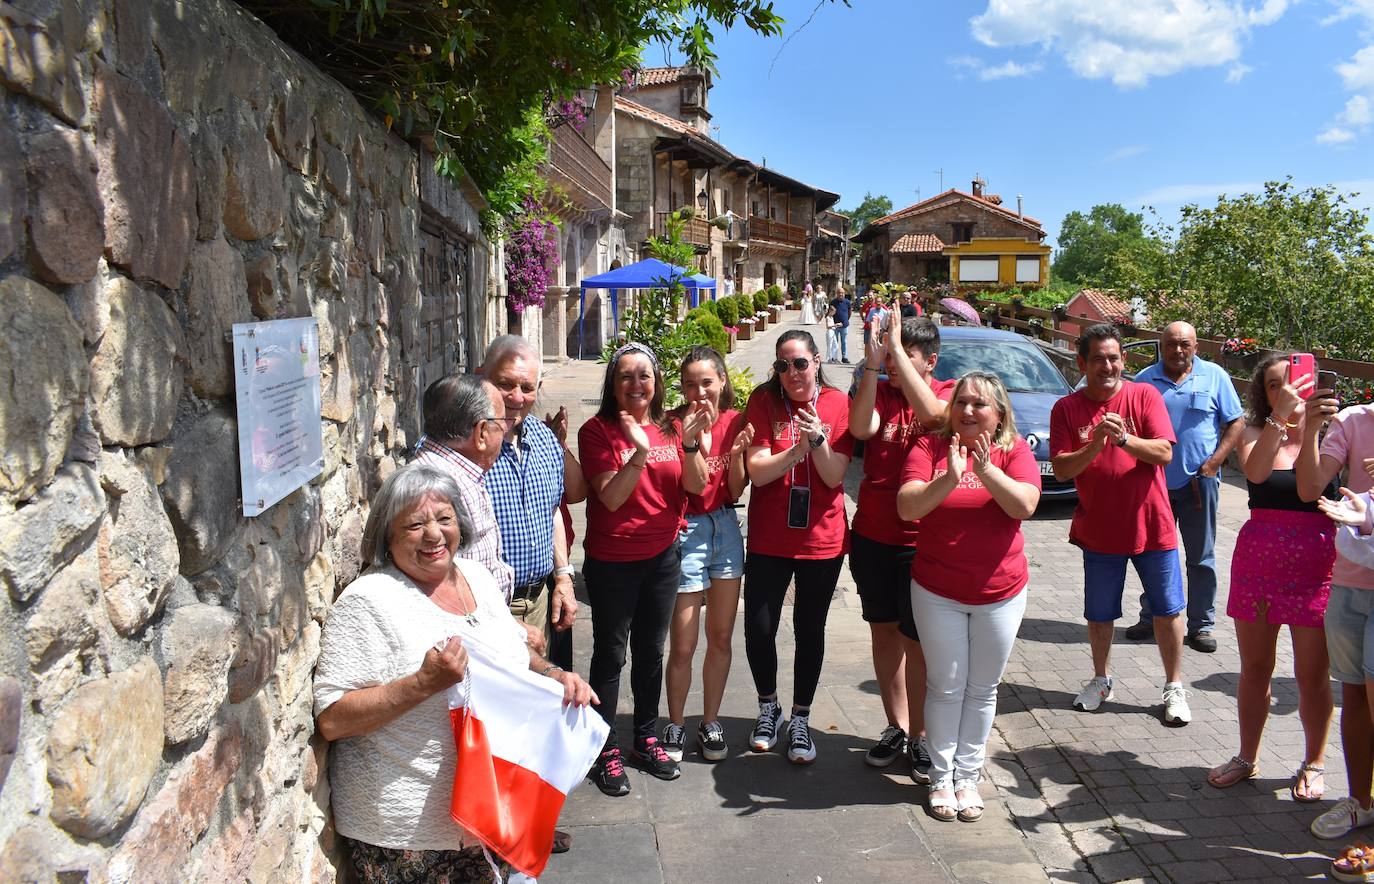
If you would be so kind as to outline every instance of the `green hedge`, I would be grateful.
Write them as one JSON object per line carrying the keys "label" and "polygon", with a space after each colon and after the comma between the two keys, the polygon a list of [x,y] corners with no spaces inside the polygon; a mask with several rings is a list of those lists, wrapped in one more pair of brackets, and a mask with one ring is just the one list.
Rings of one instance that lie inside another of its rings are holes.
{"label": "green hedge", "polygon": [[726,297],[714,303],[716,308],[716,312],[718,317],[724,326],[737,326],[739,321],[739,314],[737,301],[732,297]]}
{"label": "green hedge", "polygon": [[707,344],[723,355],[728,351],[728,335],[725,331],[722,321],[709,309],[704,306],[700,306],[689,311],[686,316],[686,320],[697,325],[704,334]]}
{"label": "green hedge", "polygon": [[784,300],[782,291],[780,287],[775,284],[766,288],[766,293],[767,303],[771,305],[782,305]]}
{"label": "green hedge", "polygon": [[766,291],[761,290],[753,294],[753,303],[755,312],[761,312],[766,310],[769,302],[768,295]]}

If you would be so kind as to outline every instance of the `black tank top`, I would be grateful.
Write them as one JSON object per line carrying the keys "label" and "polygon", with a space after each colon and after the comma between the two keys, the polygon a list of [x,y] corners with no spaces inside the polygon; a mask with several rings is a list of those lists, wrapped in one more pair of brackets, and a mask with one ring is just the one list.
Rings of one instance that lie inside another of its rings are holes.
{"label": "black tank top", "polygon": [[[1274,469],[1267,480],[1260,485],[1246,480],[1249,493],[1249,508],[1254,509],[1266,509],[1305,512],[1319,512],[1316,502],[1305,502],[1300,499],[1297,492],[1297,482],[1295,470],[1290,468],[1285,470]],[[1322,496],[1338,500],[1338,488],[1334,479],[1323,491]]]}

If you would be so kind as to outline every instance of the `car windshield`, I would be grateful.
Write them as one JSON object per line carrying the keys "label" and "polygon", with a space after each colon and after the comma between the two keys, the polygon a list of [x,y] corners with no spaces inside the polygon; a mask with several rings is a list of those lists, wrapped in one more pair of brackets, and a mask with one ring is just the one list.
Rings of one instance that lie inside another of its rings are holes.
{"label": "car windshield", "polygon": [[981,370],[997,374],[1009,391],[1046,393],[1064,395],[1070,392],[1067,382],[1045,355],[1035,347],[1003,341],[946,340],[942,345],[934,376],[942,380],[956,379],[970,371]]}

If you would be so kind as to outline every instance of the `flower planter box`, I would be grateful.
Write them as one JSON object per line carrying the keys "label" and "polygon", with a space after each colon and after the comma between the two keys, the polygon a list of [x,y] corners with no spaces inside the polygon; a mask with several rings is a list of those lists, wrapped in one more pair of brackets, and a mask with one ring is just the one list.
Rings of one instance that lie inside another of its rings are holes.
{"label": "flower planter box", "polygon": [[761,331],[766,330],[768,323],[768,316],[766,311],[764,311],[755,315],[755,320],[756,330]]}
{"label": "flower planter box", "polygon": [[737,332],[729,332],[727,340],[727,353],[732,353],[735,349],[737,341]]}
{"label": "flower planter box", "polygon": [[770,305],[769,310],[769,322],[778,323],[782,321],[782,307],[779,305]]}
{"label": "flower planter box", "polygon": [[742,320],[738,328],[737,339],[741,341],[746,341],[752,339],[754,330],[753,324],[746,320]]}

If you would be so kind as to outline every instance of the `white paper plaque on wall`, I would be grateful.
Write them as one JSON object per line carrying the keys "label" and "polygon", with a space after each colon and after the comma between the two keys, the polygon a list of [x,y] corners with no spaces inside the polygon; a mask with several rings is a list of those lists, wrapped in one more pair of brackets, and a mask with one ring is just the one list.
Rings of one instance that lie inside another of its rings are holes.
{"label": "white paper plaque on wall", "polygon": [[322,472],[323,464],[318,330],[314,317],[232,325],[243,516],[257,516]]}

